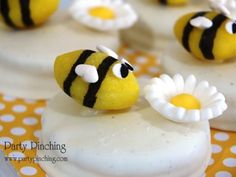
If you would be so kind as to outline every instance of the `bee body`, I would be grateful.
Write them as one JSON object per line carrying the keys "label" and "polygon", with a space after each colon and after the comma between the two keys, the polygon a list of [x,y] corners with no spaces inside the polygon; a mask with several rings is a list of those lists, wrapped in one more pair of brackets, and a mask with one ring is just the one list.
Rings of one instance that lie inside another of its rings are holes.
{"label": "bee body", "polygon": [[[56,60],[54,68],[55,73],[55,77],[58,83],[65,93],[71,97],[75,99],[81,104],[87,107],[103,110],[114,110],[127,108],[134,104],[138,97],[139,93],[139,87],[134,75],[130,72],[125,78],[121,79],[114,76],[113,69],[115,65],[119,65],[119,61],[116,59],[106,54],[101,52],[97,52],[89,50],[80,50],[73,52],[69,53],[59,56]],[[98,75],[98,79],[96,82],[92,83],[85,82],[84,80],[75,73],[76,66],[83,65],[83,64],[96,67]]]}
{"label": "bee body", "polygon": [[160,4],[170,6],[178,6],[186,4],[188,1],[189,0],[158,0]]}
{"label": "bee body", "polygon": [[55,12],[59,4],[59,0],[8,0],[0,0],[0,16],[2,21],[7,25],[11,27],[16,29],[21,28],[19,29],[32,27],[37,26],[43,23],[47,20],[49,16],[51,16],[53,12]]}
{"label": "bee body", "polygon": [[[178,40],[188,52],[192,53],[195,57],[199,59],[204,60],[219,62],[226,60],[235,56],[236,52],[234,48],[236,44],[236,36],[234,31],[233,33],[234,23],[224,15],[220,13],[214,12],[207,12],[203,11],[205,12],[190,13],[182,17],[176,22],[174,30],[176,36]],[[199,28],[192,25],[191,21],[198,18],[205,18],[213,24],[209,27],[205,28]],[[228,32],[232,29],[232,33]]]}

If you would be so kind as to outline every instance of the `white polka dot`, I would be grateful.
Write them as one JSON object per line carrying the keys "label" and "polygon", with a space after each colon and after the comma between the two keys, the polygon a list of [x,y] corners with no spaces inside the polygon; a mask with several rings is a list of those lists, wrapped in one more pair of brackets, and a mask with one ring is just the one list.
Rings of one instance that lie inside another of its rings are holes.
{"label": "white polka dot", "polygon": [[232,176],[229,172],[225,171],[220,171],[216,173],[215,177],[232,177]]}
{"label": "white polka dot", "polygon": [[230,167],[236,167],[236,159],[234,158],[228,158],[224,160],[223,163],[225,166]]}
{"label": "white polka dot", "polygon": [[23,158],[26,156],[21,152],[16,151],[9,153],[8,157],[15,157],[19,158]]}
{"label": "white polka dot", "polygon": [[212,153],[218,153],[222,151],[222,147],[218,145],[214,144],[212,144]]}
{"label": "white polka dot", "polygon": [[28,140],[21,143],[26,147],[26,149],[30,150],[33,149],[35,144],[33,140]]}
{"label": "white polka dot", "polygon": [[1,124],[0,126],[0,131],[4,130],[3,129],[3,126]]}
{"label": "white polka dot", "polygon": [[226,133],[217,133],[214,135],[214,139],[218,140],[219,141],[227,141],[229,139],[229,135]]}
{"label": "white polka dot", "polygon": [[21,113],[26,111],[26,106],[22,105],[15,105],[12,109],[14,112]]}
{"label": "white polka dot", "polygon": [[140,70],[140,67],[136,65],[134,67],[134,71],[137,72]]}
{"label": "white polka dot", "polygon": [[26,130],[24,128],[18,127],[13,128],[11,129],[11,133],[14,135],[20,136],[24,134],[25,134]]}
{"label": "white polka dot", "polygon": [[5,105],[2,103],[0,103],[0,110],[4,110],[5,109]]}
{"label": "white polka dot", "polygon": [[211,158],[208,164],[208,166],[209,166],[213,165],[215,161],[213,161],[215,160]]}
{"label": "white polka dot", "polygon": [[8,114],[0,116],[0,120],[4,122],[11,122],[15,120],[15,117],[14,116],[10,114]]}
{"label": "white polka dot", "polygon": [[30,99],[25,99],[24,101],[27,103],[31,104],[36,103],[36,100]]}
{"label": "white polka dot", "polygon": [[149,72],[153,73],[151,74],[156,74],[160,72],[158,71],[160,71],[158,67],[151,67],[147,70],[149,70]]}
{"label": "white polka dot", "polygon": [[35,108],[35,113],[39,115],[41,115],[44,111],[45,108],[44,107],[40,107],[36,109]]}
{"label": "white polka dot", "polygon": [[127,49],[123,52],[125,52],[125,55],[130,55],[135,53],[136,52],[132,49]]}
{"label": "white polka dot", "polygon": [[13,143],[13,139],[8,137],[0,137],[0,145],[5,145],[5,142],[8,142]]}
{"label": "white polka dot", "polygon": [[147,63],[147,60],[149,60],[145,57],[137,57],[136,60],[137,63],[142,64]]}
{"label": "white polka dot", "polygon": [[24,175],[28,176],[32,176],[36,174],[37,172],[37,171],[34,167],[26,166],[24,168],[23,166],[20,170],[20,172]]}
{"label": "white polka dot", "polygon": [[38,120],[37,119],[32,117],[27,117],[29,118],[25,118],[23,121],[24,124],[29,125],[34,125],[38,123]]}
{"label": "white polka dot", "polygon": [[41,134],[41,131],[40,130],[36,130],[35,132],[34,130],[34,136],[38,138],[40,138]]}
{"label": "white polka dot", "polygon": [[3,95],[3,100],[9,102],[15,101],[17,99],[15,97],[11,96],[9,96],[5,95],[4,97]]}
{"label": "white polka dot", "polygon": [[235,145],[231,147],[231,152],[235,154],[236,154],[236,145]]}

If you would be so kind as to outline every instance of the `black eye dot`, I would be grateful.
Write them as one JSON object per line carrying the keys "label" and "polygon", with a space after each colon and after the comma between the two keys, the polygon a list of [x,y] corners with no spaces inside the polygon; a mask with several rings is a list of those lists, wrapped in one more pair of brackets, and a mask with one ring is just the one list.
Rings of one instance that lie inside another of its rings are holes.
{"label": "black eye dot", "polygon": [[134,71],[134,69],[130,64],[126,63],[124,63],[128,69],[128,70],[133,71]]}
{"label": "black eye dot", "polygon": [[121,67],[120,73],[121,73],[122,78],[126,78],[128,76],[129,72],[129,71],[126,65],[122,64]]}
{"label": "black eye dot", "polygon": [[236,23],[233,23],[232,26],[232,33],[235,34],[236,32]]}

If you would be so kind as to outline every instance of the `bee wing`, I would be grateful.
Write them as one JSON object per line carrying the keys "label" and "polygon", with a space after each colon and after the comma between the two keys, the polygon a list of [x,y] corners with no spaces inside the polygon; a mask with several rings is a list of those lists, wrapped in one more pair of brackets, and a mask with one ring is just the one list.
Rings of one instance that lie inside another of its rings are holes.
{"label": "bee wing", "polygon": [[98,45],[97,48],[98,51],[105,53],[110,56],[116,59],[118,59],[119,56],[112,50],[102,45]]}
{"label": "bee wing", "polygon": [[190,20],[190,24],[195,27],[202,29],[206,29],[212,27],[213,23],[211,20],[203,16],[199,16],[201,17],[197,17]]}
{"label": "bee wing", "polygon": [[76,66],[75,71],[75,73],[79,76],[85,81],[89,83],[95,83],[97,82],[99,78],[98,74],[97,69],[95,66],[91,65],[83,64],[79,64],[81,65]]}

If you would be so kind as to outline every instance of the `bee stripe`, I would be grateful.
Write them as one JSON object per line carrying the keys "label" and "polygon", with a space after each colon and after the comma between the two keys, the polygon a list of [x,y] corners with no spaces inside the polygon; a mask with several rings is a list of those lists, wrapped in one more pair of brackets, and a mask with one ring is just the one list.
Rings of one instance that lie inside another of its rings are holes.
{"label": "bee stripe", "polygon": [[99,65],[97,70],[98,72],[99,79],[96,83],[92,83],[90,84],[87,92],[84,98],[83,105],[87,106],[88,107],[93,108],[96,102],[97,97],[96,96],[96,95],[100,88],[102,83],[104,80],[110,68],[117,60],[112,57],[108,56],[108,57],[104,59],[102,63]]}
{"label": "bee stripe", "polygon": [[193,16],[191,18],[186,25],[184,29],[182,39],[182,43],[185,49],[189,51],[190,53],[190,48],[189,44],[190,36],[191,33],[194,28],[190,23],[191,20],[200,16],[203,16],[207,13],[205,12],[199,12],[197,13]]}
{"label": "bee stripe", "polygon": [[25,26],[33,26],[34,24],[33,20],[31,19],[30,8],[30,0],[20,0],[20,4],[22,17],[22,20]]}
{"label": "bee stripe", "polygon": [[72,84],[75,79],[76,79],[77,75],[75,72],[75,70],[76,66],[80,64],[84,64],[89,57],[94,53],[95,53],[95,51],[89,50],[84,50],[74,64],[71,69],[68,75],[63,84],[63,86],[65,93],[69,95],[70,97],[71,95],[70,89]]}
{"label": "bee stripe", "polygon": [[167,5],[167,0],[159,0],[160,3],[166,5]]}
{"label": "bee stripe", "polygon": [[213,60],[214,58],[213,49],[214,45],[214,41],[218,30],[219,28],[222,24],[227,18],[227,17],[221,14],[219,14],[212,20],[213,24],[213,26],[212,27],[205,30],[202,35],[201,38],[199,45],[199,49],[200,48],[202,53],[205,58],[209,60]]}
{"label": "bee stripe", "polygon": [[9,7],[8,0],[0,0],[0,13],[1,13],[6,24],[13,28],[16,28],[15,24],[14,24],[9,15],[10,10]]}

